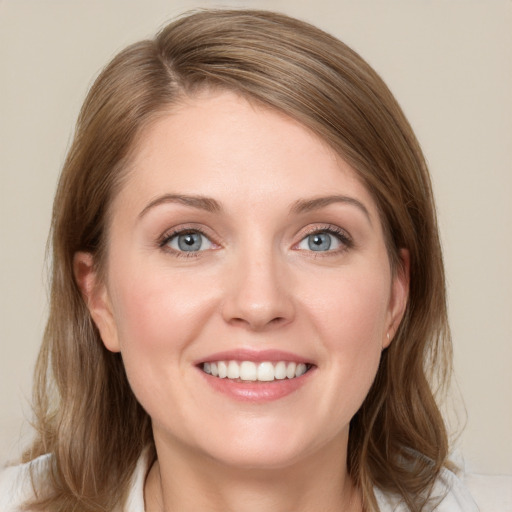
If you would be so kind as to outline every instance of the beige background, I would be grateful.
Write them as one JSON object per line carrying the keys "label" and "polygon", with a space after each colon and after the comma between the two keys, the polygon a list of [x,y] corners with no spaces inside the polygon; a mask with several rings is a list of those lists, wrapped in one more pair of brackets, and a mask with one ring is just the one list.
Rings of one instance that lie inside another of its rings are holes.
{"label": "beige background", "polygon": [[[450,309],[454,338],[457,383],[467,411],[467,425],[457,444],[470,471],[512,474],[512,200],[512,2],[508,0],[403,0],[343,1],[256,0],[223,2],[229,6],[249,6],[276,9],[308,20],[338,36],[362,54],[381,74],[398,98],[417,133],[431,167],[437,199],[448,276]],[[46,303],[43,262],[53,193],[79,108],[89,85],[99,70],[114,53],[129,43],[150,35],[167,20],[191,7],[220,5],[210,2],[146,0],[0,0],[0,375],[0,462],[17,455],[28,426],[31,373],[44,323]],[[462,410],[458,396],[454,398],[460,415]]]}

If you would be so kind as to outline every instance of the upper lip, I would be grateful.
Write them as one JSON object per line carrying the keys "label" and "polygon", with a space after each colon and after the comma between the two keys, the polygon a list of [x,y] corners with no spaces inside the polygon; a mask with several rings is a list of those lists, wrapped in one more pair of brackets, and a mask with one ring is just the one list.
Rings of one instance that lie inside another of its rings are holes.
{"label": "upper lip", "polygon": [[247,349],[240,348],[239,349],[217,352],[209,355],[196,361],[196,364],[200,364],[205,362],[226,361],[232,360],[237,361],[268,362],[277,362],[282,361],[309,364],[313,364],[311,360],[287,351],[268,349],[261,350]]}

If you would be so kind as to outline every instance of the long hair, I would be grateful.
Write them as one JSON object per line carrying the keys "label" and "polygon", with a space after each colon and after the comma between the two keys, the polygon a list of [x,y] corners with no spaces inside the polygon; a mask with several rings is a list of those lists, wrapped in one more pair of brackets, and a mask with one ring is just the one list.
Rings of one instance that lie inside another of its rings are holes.
{"label": "long hair", "polygon": [[377,510],[374,487],[400,495],[412,512],[423,511],[431,488],[442,467],[447,464],[448,444],[446,430],[435,399],[435,390],[448,382],[451,360],[451,344],[447,320],[444,273],[430,179],[424,157],[410,126],[392,94],[374,70],[347,45],[311,25],[280,14],[262,11],[205,10],[189,14],[168,25],[154,39],[136,43],[118,54],[97,78],[83,105],[55,198],[51,234],[52,264],[50,314],[35,373],[34,396],[37,438],[23,458],[28,461],[44,453],[52,453],[50,481],[34,503],[48,511],[78,510],[85,512],[110,510],[126,496],[129,478],[144,447],[154,450],[150,420],[130,390],[120,355],[105,350],[73,275],[73,256],[78,250],[91,252],[101,276],[108,240],[109,208],[124,178],[142,131],[159,116],[169,112],[180,99],[204,88],[228,89],[291,116],[315,132],[350,164],[371,193],[378,207],[393,271],[399,271],[399,252],[403,247],[410,252],[410,290],[406,313],[390,346],[383,353],[375,381],[365,401],[351,422],[347,465],[351,477],[362,492],[366,510]]}

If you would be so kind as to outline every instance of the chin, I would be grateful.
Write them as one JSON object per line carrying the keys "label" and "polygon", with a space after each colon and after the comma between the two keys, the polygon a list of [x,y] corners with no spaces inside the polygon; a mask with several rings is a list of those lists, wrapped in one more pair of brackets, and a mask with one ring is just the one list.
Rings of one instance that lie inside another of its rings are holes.
{"label": "chin", "polygon": [[277,447],[274,443],[267,445],[264,444],[239,446],[239,443],[229,442],[231,446],[220,453],[210,453],[210,455],[218,464],[239,470],[254,471],[265,471],[283,469],[291,467],[307,456],[302,449],[285,449],[281,446]]}
{"label": "chin", "polygon": [[243,470],[269,470],[290,468],[299,463],[308,459],[312,454],[317,453],[326,445],[337,440],[321,438],[310,433],[316,430],[309,425],[289,424],[280,424],[276,421],[265,424],[259,422],[255,425],[228,429],[227,434],[225,428],[219,437],[210,436],[208,441],[203,447],[203,453],[222,465]]}

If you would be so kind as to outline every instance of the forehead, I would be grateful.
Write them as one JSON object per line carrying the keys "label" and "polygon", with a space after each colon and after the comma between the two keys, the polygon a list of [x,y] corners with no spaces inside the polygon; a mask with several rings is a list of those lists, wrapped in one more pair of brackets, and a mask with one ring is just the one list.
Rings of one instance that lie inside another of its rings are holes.
{"label": "forehead", "polygon": [[374,209],[373,200],[356,173],[329,145],[301,123],[273,109],[226,91],[207,91],[184,99],[169,112],[163,114],[143,131],[133,152],[126,179],[119,195],[123,202],[129,201],[134,205],[164,193],[178,193],[211,196],[229,204],[236,201],[257,203],[271,200],[281,203],[293,201],[295,196],[330,195],[336,193],[353,194],[363,199]]}

